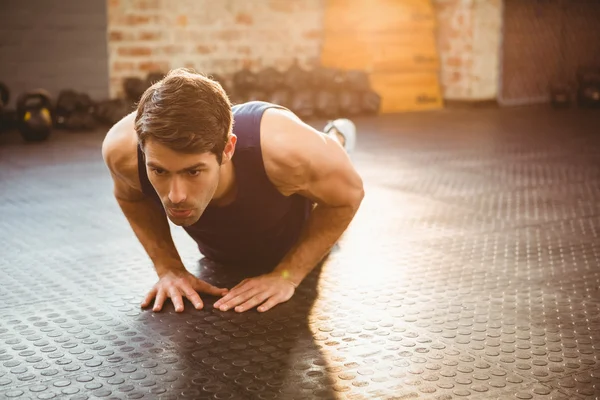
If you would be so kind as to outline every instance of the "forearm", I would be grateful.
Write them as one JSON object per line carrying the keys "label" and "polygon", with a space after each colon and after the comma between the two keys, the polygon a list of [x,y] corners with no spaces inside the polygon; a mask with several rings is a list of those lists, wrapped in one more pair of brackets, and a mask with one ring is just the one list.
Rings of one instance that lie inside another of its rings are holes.
{"label": "forearm", "polygon": [[159,207],[149,199],[131,201],[117,198],[118,204],[126,217],[136,236],[152,261],[159,277],[167,272],[185,270],[185,267],[176,248],[172,238],[168,221],[165,215]]}
{"label": "forearm", "polygon": [[357,210],[357,207],[345,206],[347,207],[330,207],[317,205],[312,211],[302,232],[298,241],[274,270],[275,273],[281,274],[297,286],[325,256],[342,235],[352,220]]}

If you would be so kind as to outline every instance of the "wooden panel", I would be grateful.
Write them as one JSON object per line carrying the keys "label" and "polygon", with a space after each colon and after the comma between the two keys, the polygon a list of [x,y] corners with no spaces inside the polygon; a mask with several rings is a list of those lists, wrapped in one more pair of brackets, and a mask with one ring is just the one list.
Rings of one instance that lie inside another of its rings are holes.
{"label": "wooden panel", "polygon": [[382,97],[381,113],[432,109],[436,109],[443,106],[443,102],[437,73],[377,73],[370,75],[371,85]]}
{"label": "wooden panel", "polygon": [[378,56],[374,59],[372,67],[372,72],[420,71],[418,70],[435,71],[439,70],[439,61],[435,50],[428,52],[420,51],[392,51],[388,54]]}
{"label": "wooden panel", "polygon": [[407,71],[435,70],[439,69],[439,59],[434,38],[430,36],[423,36],[410,40],[410,35],[386,35],[373,36],[365,39],[355,39],[341,35],[327,35],[323,47],[322,62],[330,66],[338,68],[354,68],[363,69],[371,72],[409,70]]}
{"label": "wooden panel", "polygon": [[400,111],[438,108],[442,106],[442,100],[438,76],[439,62],[435,32],[435,17],[431,0],[328,0],[325,16],[324,38],[321,57],[321,63],[325,66],[346,70],[351,69],[359,69],[369,73],[373,89],[382,96],[382,112],[396,112]]}
{"label": "wooden panel", "polygon": [[375,45],[381,44],[398,45],[404,45],[417,44],[420,46],[436,46],[436,37],[434,31],[428,28],[421,27],[413,29],[404,29],[402,26],[397,28],[368,32],[345,31],[341,32],[336,30],[324,29],[324,36],[326,40],[335,39],[339,41],[344,40],[348,42],[358,42]]}
{"label": "wooden panel", "polygon": [[387,0],[329,0],[327,7],[327,12],[325,16],[325,26],[330,29],[366,31],[375,31],[402,26],[406,29],[413,29],[419,27],[432,29],[435,25],[435,16],[430,1],[414,0],[391,1]]}

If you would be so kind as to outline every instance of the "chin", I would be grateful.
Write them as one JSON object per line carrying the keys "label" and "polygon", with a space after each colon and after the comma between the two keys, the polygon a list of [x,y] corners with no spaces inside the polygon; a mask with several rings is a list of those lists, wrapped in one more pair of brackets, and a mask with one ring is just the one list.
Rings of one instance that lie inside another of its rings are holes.
{"label": "chin", "polygon": [[178,226],[185,227],[190,226],[196,223],[198,219],[195,215],[192,215],[186,218],[178,218],[171,216],[169,216],[169,220],[174,224]]}
{"label": "chin", "polygon": [[171,220],[175,225],[183,227],[187,227],[192,225],[198,221],[195,218],[191,217],[190,218]]}

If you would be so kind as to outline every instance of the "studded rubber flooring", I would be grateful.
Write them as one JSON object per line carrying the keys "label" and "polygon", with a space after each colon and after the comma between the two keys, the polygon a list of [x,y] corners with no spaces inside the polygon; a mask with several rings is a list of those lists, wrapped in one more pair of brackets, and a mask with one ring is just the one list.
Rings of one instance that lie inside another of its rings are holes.
{"label": "studded rubber flooring", "polygon": [[[100,156],[101,132],[89,134],[56,133],[48,143],[24,146],[16,135],[0,134],[0,398],[63,399],[464,399],[599,399],[600,395],[600,113],[577,110],[552,111],[543,107],[495,110],[458,110],[399,115],[357,120],[361,139],[354,160],[364,179],[367,194],[359,214],[329,257],[298,289],[293,299],[268,312],[220,312],[211,308],[215,298],[205,297],[206,309],[175,313],[170,302],[160,314],[138,306],[157,277],[112,197],[110,182]],[[188,269],[215,284],[233,285],[253,271],[229,271],[202,259],[184,233],[174,226],[173,235]]]}

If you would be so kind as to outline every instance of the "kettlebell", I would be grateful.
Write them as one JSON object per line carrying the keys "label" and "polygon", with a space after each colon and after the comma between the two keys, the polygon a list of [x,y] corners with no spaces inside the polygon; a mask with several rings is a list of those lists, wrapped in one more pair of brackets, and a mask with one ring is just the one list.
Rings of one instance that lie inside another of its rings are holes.
{"label": "kettlebell", "polygon": [[18,129],[25,141],[32,142],[47,140],[50,135],[53,123],[53,115],[52,102],[49,93],[41,89],[27,92],[20,96],[17,102],[17,111]]}
{"label": "kettlebell", "polygon": [[0,108],[4,108],[8,104],[10,97],[10,92],[7,86],[2,82],[0,82]]}

